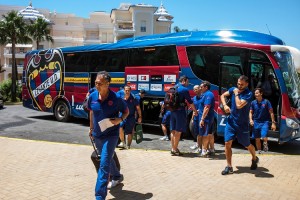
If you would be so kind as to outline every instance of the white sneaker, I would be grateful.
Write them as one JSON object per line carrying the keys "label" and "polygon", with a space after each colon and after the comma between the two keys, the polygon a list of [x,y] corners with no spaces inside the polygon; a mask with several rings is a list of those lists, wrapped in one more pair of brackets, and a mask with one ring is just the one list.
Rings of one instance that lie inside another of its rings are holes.
{"label": "white sneaker", "polygon": [[117,146],[120,148],[125,148],[125,144],[123,142],[119,142],[121,143]]}
{"label": "white sneaker", "polygon": [[107,186],[108,189],[110,189],[117,186],[119,183],[120,185],[120,181],[118,180],[113,180],[109,182]]}
{"label": "white sneaker", "polygon": [[208,153],[204,148],[201,153],[201,157],[207,157],[208,155]]}
{"label": "white sneaker", "polygon": [[198,144],[197,143],[192,146],[190,146],[190,149],[195,150],[198,148]]}
{"label": "white sneaker", "polygon": [[266,153],[268,150],[268,143],[267,142],[263,142],[263,149]]}
{"label": "white sneaker", "polygon": [[163,136],[163,137],[159,139],[162,141],[169,141],[169,140],[168,136]]}

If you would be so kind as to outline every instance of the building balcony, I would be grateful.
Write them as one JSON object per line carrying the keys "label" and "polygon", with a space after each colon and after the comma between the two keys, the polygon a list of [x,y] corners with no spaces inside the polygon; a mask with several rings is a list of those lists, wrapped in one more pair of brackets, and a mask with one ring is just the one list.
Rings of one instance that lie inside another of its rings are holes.
{"label": "building balcony", "polygon": [[[13,68],[12,67],[12,65],[10,64],[6,64],[5,63],[4,68],[9,69]],[[23,69],[24,65],[25,64],[17,64],[17,68],[19,69]]]}
{"label": "building balcony", "polygon": [[85,37],[83,43],[86,45],[93,44],[97,44],[101,43],[101,39],[99,37],[91,36],[89,37]]}
{"label": "building balcony", "polygon": [[123,26],[119,25],[119,26],[114,28],[114,32],[118,35],[119,34],[129,34],[131,35],[135,33],[135,29],[131,26]]}
{"label": "building balcony", "polygon": [[[25,54],[28,52],[16,52],[15,57],[16,58],[25,58]],[[4,51],[4,57],[7,58],[12,58],[12,52],[10,51]]]}

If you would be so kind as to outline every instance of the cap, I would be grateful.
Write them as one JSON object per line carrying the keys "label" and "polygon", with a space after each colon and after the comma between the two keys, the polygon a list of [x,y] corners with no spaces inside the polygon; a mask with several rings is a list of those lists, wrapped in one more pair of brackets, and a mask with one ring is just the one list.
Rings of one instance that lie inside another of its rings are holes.
{"label": "cap", "polygon": [[140,92],[141,94],[145,94],[147,92],[143,89],[141,89]]}

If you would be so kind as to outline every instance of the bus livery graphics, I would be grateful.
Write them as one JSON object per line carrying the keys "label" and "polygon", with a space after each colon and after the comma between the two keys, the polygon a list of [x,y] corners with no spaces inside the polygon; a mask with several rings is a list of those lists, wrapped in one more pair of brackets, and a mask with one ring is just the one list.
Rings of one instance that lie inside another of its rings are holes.
{"label": "bus livery graphics", "polygon": [[28,62],[26,74],[27,86],[30,95],[33,102],[32,102],[34,107],[42,111],[49,111],[52,107],[52,103],[55,98],[62,95],[63,80],[64,64],[62,52],[58,49],[51,49],[47,50],[40,51],[32,56]]}

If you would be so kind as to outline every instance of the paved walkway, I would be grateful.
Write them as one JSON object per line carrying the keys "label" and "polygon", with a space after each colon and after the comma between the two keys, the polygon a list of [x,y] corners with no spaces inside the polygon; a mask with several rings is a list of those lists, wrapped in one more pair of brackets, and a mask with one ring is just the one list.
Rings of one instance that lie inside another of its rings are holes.
{"label": "paved walkway", "polygon": [[[143,200],[147,199],[164,200],[191,200],[204,199],[245,200],[249,199],[264,200],[299,199],[300,193],[300,157],[287,155],[261,155],[259,167],[256,171],[249,170],[250,162],[250,155],[238,154],[233,155],[235,174],[222,177],[221,172],[225,165],[224,155],[222,151],[214,159],[197,157],[193,154],[186,154],[182,157],[172,157],[168,151],[150,151],[131,149],[129,150],[118,150],[117,153],[121,163],[121,170],[124,175],[124,181],[118,186],[109,191],[107,199],[132,200]],[[0,199],[7,200],[30,200],[35,199],[72,200],[76,199],[89,200],[94,199],[94,189],[96,173],[90,158],[93,147],[89,146],[24,140],[0,137]]]}

